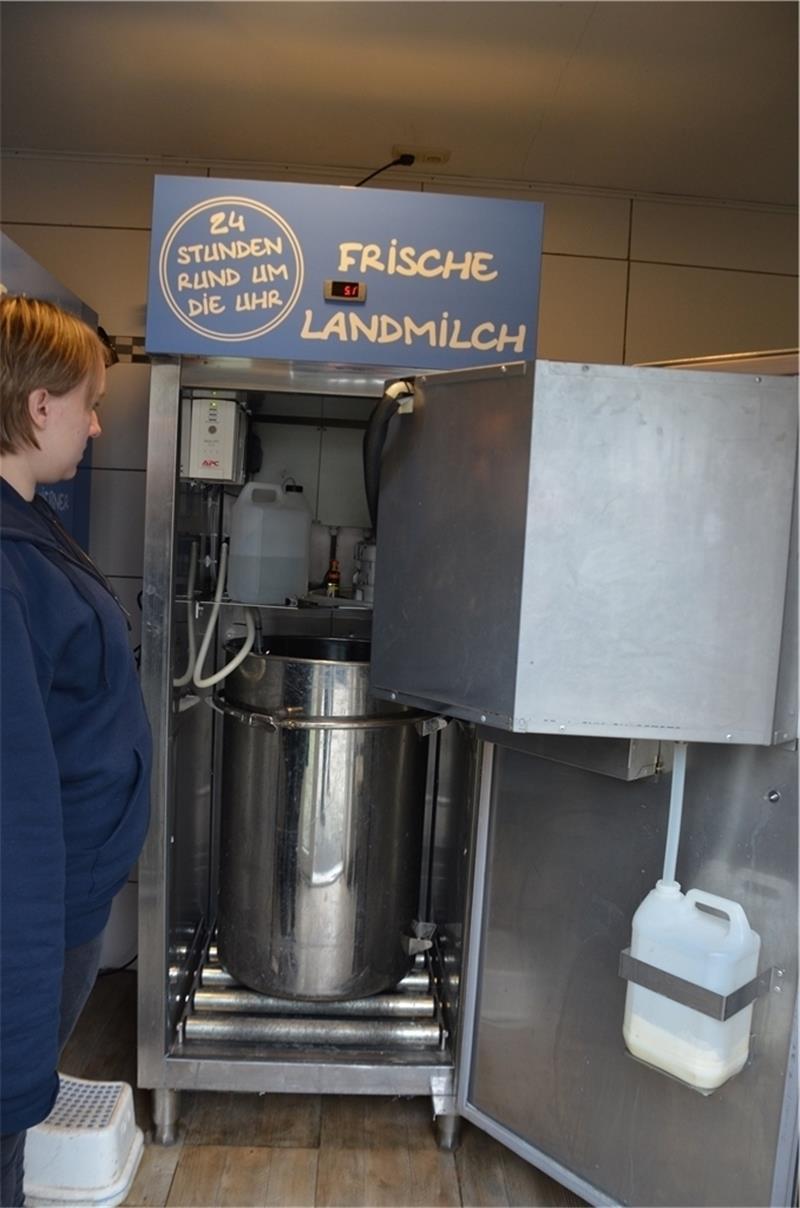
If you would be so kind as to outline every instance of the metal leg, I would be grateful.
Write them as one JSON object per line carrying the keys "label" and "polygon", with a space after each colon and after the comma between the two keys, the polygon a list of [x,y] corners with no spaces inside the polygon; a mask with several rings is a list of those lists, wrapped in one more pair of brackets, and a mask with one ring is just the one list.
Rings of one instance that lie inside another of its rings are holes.
{"label": "metal leg", "polygon": [[438,1147],[443,1150],[450,1151],[457,1149],[460,1143],[461,1125],[461,1116],[454,1114],[442,1115],[435,1116],[435,1121]]}
{"label": "metal leg", "polygon": [[153,1091],[152,1103],[154,1128],[154,1142],[159,1145],[168,1146],[175,1144],[178,1138],[178,1122],[180,1097],[177,1091],[165,1088],[158,1088]]}

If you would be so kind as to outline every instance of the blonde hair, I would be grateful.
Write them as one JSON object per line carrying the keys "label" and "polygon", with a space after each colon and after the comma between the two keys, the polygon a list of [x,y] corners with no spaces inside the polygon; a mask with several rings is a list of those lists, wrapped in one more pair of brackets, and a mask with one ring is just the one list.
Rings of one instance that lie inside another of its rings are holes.
{"label": "blonde hair", "polygon": [[28,404],[29,395],[35,390],[44,389],[56,396],[61,396],[76,388],[87,377],[92,394],[98,390],[105,357],[103,346],[96,333],[77,317],[46,301],[6,294],[0,297],[0,453],[19,453],[24,446],[39,448]]}

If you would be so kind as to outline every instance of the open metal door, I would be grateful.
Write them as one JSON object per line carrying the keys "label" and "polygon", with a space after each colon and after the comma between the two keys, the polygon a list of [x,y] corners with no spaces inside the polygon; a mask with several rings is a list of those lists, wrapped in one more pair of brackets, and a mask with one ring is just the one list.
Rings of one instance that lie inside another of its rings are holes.
{"label": "open metal door", "polygon": [[750,747],[692,746],[689,753],[684,844],[678,871],[683,884],[724,889],[742,902],[762,937],[762,963],[782,970],[782,990],[755,1003],[750,1059],[743,1071],[708,1097],[632,1059],[621,1038],[626,983],[618,976],[619,951],[630,942],[630,916],[657,878],[666,825],[669,777],[657,775],[629,782],[529,754],[502,738],[484,748],[458,1078],[459,1113],[592,1204],[791,1205],[797,1154],[797,1056],[793,1006],[796,982],[797,754],[792,746]]}
{"label": "open metal door", "polygon": [[[797,977],[797,581],[795,513],[797,406],[794,383],[775,378],[539,363],[417,378],[413,408],[399,417],[382,465],[373,654],[373,692],[471,722],[484,742],[458,1061],[458,1108],[464,1116],[592,1204],[703,1205],[790,1204],[797,1152],[794,1011]],[[779,970],[778,982],[754,1005],[749,1062],[740,1073],[707,1096],[629,1056],[622,1035],[626,984],[617,972],[636,908],[661,875],[671,785],[662,765],[609,760],[614,743],[689,743],[678,881],[740,902],[761,940],[761,968]]]}

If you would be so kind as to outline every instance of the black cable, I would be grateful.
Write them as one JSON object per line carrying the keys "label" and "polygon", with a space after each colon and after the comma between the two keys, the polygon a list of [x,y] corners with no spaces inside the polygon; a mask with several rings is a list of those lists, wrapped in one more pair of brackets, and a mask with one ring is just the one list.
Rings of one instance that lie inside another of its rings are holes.
{"label": "black cable", "polygon": [[415,156],[409,153],[405,153],[400,155],[388,163],[377,169],[356,184],[355,187],[360,187],[375,177],[389,168],[399,165],[404,166],[410,166],[414,164],[415,160]]}
{"label": "black cable", "polygon": [[100,977],[106,976],[126,970],[138,957],[138,951],[128,962],[118,967],[109,967],[100,969],[97,976]]}
{"label": "black cable", "polygon": [[[377,536],[378,501],[382,453],[391,420],[398,410],[400,397],[390,392],[392,386],[387,386],[383,396],[375,406],[370,416],[363,440],[363,461],[365,488],[373,532]],[[407,388],[403,393],[410,394],[413,389],[413,379],[402,381]]]}

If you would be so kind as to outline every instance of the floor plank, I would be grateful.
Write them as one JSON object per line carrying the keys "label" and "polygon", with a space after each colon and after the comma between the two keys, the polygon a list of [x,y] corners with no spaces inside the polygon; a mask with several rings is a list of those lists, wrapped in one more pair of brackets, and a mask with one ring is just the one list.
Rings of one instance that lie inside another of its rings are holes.
{"label": "floor plank", "polygon": [[181,1115],[185,1130],[185,1145],[190,1146],[216,1146],[235,1145],[247,1147],[266,1146],[268,1125],[267,1119],[269,1107],[268,1097],[255,1094],[241,1094],[233,1092],[201,1092],[195,1091],[181,1096]]}
{"label": "floor plank", "polygon": [[314,1149],[296,1149],[283,1148],[272,1150],[266,1204],[271,1208],[308,1208],[315,1203],[319,1152]]}
{"label": "floor plank", "polygon": [[483,1208],[504,1208],[508,1205],[503,1166],[503,1146],[465,1120],[462,1127],[461,1144],[455,1155],[456,1167],[463,1204]]}
{"label": "floor plank", "polygon": [[267,1103],[265,1116],[267,1144],[273,1147],[284,1147],[296,1149],[318,1148],[320,1143],[321,1123],[321,1096],[310,1094],[274,1094],[263,1096]]}
{"label": "floor plank", "polygon": [[411,1191],[408,1203],[410,1208],[460,1208],[462,1201],[454,1153],[440,1151],[435,1146],[430,1149],[410,1150],[411,1176]]}
{"label": "floor plank", "polygon": [[372,1101],[372,1097],[355,1095],[323,1095],[321,1099],[321,1117],[320,1148],[363,1148],[365,1143],[365,1119],[367,1107]]}
{"label": "floor plank", "polygon": [[181,1146],[163,1147],[146,1143],[141,1162],[129,1194],[124,1203],[129,1208],[163,1208],[166,1202],[181,1153]]}
{"label": "floor plank", "polygon": [[376,1097],[365,1108],[365,1145],[374,1148],[401,1147],[435,1145],[432,1123],[431,1099],[421,1097]]}
{"label": "floor plank", "polygon": [[99,977],[76,1026],[62,1053],[58,1068],[75,1077],[99,1077],[96,1073],[87,1072],[97,1066],[96,1055],[100,1044],[102,1052],[102,1079],[112,1079],[119,1076],[115,1071],[124,1067],[127,1071],[135,1067],[136,1043],[136,975],[128,971]]}
{"label": "floor plank", "polygon": [[215,1208],[219,1200],[219,1189],[226,1163],[228,1148],[224,1146],[185,1146],[181,1147],[181,1153],[166,1203],[171,1208]]}
{"label": "floor plank", "polygon": [[320,1149],[319,1154],[315,1203],[318,1208],[364,1208],[371,1203],[366,1197],[365,1173],[366,1165],[365,1156],[367,1152],[364,1148]]}
{"label": "floor plank", "polygon": [[428,1097],[351,1096],[325,1096],[321,1097],[321,1115],[320,1148],[384,1148],[393,1146],[407,1148],[436,1148],[431,1101]]}
{"label": "floor plank", "polygon": [[273,1151],[262,1147],[227,1147],[225,1163],[218,1189],[217,1205],[221,1208],[263,1208],[267,1203],[267,1196],[272,1155]]}
{"label": "floor plank", "polygon": [[301,1148],[316,1148],[320,1142],[320,1124],[321,1112],[320,1097],[313,1095],[271,1094],[266,1095],[211,1092],[195,1092],[184,1096],[183,1112],[186,1130],[185,1145],[226,1145]]}
{"label": "floor plank", "polygon": [[508,1202],[514,1208],[538,1208],[543,1205],[547,1208],[579,1208],[586,1203],[573,1193],[508,1149],[504,1149],[502,1159]]}
{"label": "floor plank", "polygon": [[395,1144],[390,1146],[368,1148],[365,1152],[365,1193],[368,1203],[374,1208],[407,1208],[411,1198],[411,1163],[408,1147]]}

